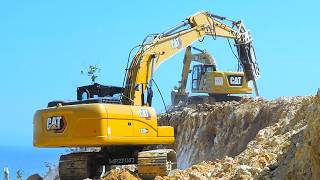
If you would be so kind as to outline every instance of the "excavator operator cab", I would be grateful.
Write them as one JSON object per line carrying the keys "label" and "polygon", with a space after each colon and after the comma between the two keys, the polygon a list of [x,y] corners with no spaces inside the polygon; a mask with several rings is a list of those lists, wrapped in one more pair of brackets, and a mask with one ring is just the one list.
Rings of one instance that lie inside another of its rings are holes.
{"label": "excavator operator cab", "polygon": [[209,72],[217,71],[216,70],[216,65],[203,65],[204,73]]}
{"label": "excavator operator cab", "polygon": [[200,65],[195,65],[193,66],[192,75],[192,90],[199,90],[200,88],[200,83],[203,76],[207,73],[211,73],[217,70],[215,63],[214,65],[202,64],[198,64]]}

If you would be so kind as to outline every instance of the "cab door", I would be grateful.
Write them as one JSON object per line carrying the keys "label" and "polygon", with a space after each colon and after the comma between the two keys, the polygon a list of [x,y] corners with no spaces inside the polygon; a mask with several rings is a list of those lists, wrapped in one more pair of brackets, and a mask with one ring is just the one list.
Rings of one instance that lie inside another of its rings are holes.
{"label": "cab door", "polygon": [[202,65],[195,65],[194,67],[193,65],[192,78],[192,90],[199,90],[201,77],[202,71]]}

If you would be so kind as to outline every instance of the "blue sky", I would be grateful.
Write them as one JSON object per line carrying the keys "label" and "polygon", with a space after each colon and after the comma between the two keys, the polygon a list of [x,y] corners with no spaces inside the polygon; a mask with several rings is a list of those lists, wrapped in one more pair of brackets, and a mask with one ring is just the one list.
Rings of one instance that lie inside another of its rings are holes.
{"label": "blue sky", "polygon": [[[253,35],[257,56],[261,71],[261,77],[258,82],[261,95],[269,99],[284,96],[311,95],[315,93],[320,84],[319,71],[320,64],[319,57],[319,12],[320,2],[315,0],[303,1],[278,1],[274,0],[264,1],[245,0],[239,1],[205,0],[183,1],[42,1],[15,1],[0,1],[0,72],[1,86],[0,90],[1,98],[0,110],[1,116],[0,146],[32,146],[32,120],[34,112],[38,109],[46,106],[48,101],[60,99],[75,99],[77,86],[84,85],[90,83],[90,79],[85,76],[80,76],[80,71],[86,69],[90,64],[97,65],[102,68],[98,82],[105,84],[121,85],[128,54],[131,48],[140,43],[147,34],[163,31],[175,25],[188,16],[200,10],[207,10],[219,15],[226,16],[235,20],[242,19]],[[162,65],[155,75],[155,79],[165,96],[166,103],[170,104],[170,91],[177,83],[181,74],[183,51]],[[203,43],[195,43],[197,47],[204,48],[215,56],[220,70],[235,70],[236,61],[231,52],[225,39],[213,40],[207,37]],[[164,109],[157,92],[154,103],[158,112]]]}

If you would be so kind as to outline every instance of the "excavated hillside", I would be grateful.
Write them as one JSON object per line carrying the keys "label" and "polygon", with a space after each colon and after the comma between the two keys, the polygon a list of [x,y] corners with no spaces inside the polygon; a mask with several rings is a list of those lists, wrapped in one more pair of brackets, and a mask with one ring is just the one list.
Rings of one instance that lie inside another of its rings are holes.
{"label": "excavated hillside", "polygon": [[[211,105],[207,104],[191,105],[176,107],[170,110],[169,114],[160,116],[160,122],[165,125],[169,121],[170,125],[175,126],[176,142],[174,146],[177,152],[179,170],[171,171],[168,177],[156,177],[156,179],[216,179],[220,178],[229,179],[320,179],[320,91],[315,97],[284,97],[269,101],[261,98],[257,99],[247,97],[238,102],[222,102]],[[117,170],[110,173],[105,179],[111,177],[121,179],[126,172]]]}

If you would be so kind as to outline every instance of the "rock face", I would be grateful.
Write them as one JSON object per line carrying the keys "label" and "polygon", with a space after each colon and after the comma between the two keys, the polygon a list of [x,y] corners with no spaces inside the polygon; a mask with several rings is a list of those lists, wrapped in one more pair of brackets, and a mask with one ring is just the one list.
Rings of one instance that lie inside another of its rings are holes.
{"label": "rock face", "polygon": [[[307,98],[298,97],[293,98],[281,98],[273,101],[269,101],[262,99],[245,98],[238,102],[225,102],[212,105],[205,104],[189,106],[178,109],[173,109],[173,112],[169,114],[170,120],[170,125],[174,126],[176,131],[176,142],[175,147],[177,151],[179,168],[184,169],[192,165],[205,160],[210,160],[221,159],[225,156],[234,157],[244,151],[247,147],[249,142],[255,139],[259,142],[272,137],[276,131],[279,131],[295,117],[295,113],[301,108],[302,101]],[[274,127],[268,127],[274,124]],[[267,128],[260,132],[263,128]],[[161,117],[166,119],[166,116]]]}
{"label": "rock face", "polygon": [[309,106],[308,105],[306,118],[307,120],[307,127],[304,132],[303,141],[299,145],[295,154],[294,159],[290,162],[288,175],[288,179],[295,179],[296,177],[300,177],[300,179],[320,179],[320,93],[319,91]]}
{"label": "rock face", "polygon": [[176,149],[178,157],[178,165],[180,169],[170,172],[168,177],[156,177],[157,180],[166,179],[280,179],[311,179],[316,180],[320,179],[320,91],[315,97],[284,97],[269,101],[264,99],[244,98],[239,102],[228,102],[218,103],[211,105],[206,104],[182,106],[171,109],[169,114],[160,116],[160,124],[169,124],[175,127],[176,141],[174,147]]}
{"label": "rock face", "polygon": [[[176,140],[175,147],[178,157],[178,165],[181,170],[172,173],[171,177],[204,179],[211,178],[240,179],[250,179],[254,178],[265,179],[320,179],[320,106],[320,93],[314,97],[295,97],[287,98],[285,97],[270,101],[262,99],[244,98],[239,102],[233,102],[217,103],[213,105],[209,105],[205,104],[174,108],[168,115],[161,116],[161,121],[164,125],[169,117],[170,125],[174,126],[176,131]],[[168,177],[157,178],[160,179],[167,179]]]}

